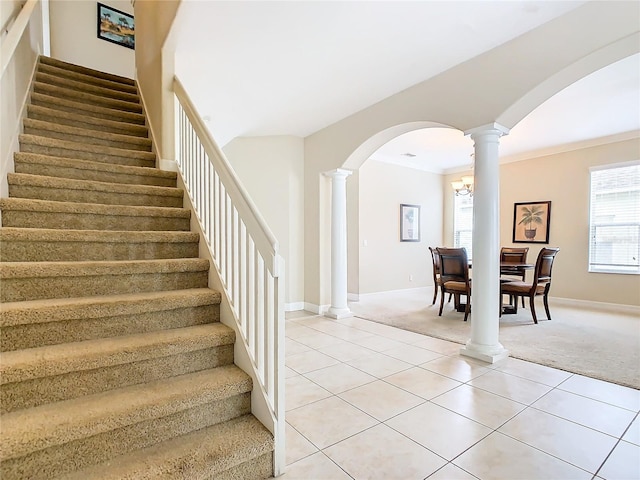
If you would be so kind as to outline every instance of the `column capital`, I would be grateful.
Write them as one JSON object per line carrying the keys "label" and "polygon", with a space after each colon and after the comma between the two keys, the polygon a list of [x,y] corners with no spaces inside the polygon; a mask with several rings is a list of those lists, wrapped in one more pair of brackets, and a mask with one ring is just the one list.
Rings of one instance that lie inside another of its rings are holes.
{"label": "column capital", "polygon": [[493,122],[488,124],[472,128],[465,131],[463,135],[470,135],[472,138],[476,135],[491,134],[495,134],[499,136],[509,135],[510,129],[501,125],[497,123]]}
{"label": "column capital", "polygon": [[333,178],[337,178],[341,177],[345,178],[353,173],[351,170],[342,169],[338,168],[339,169],[331,170],[332,171],[323,172],[323,175],[329,177]]}

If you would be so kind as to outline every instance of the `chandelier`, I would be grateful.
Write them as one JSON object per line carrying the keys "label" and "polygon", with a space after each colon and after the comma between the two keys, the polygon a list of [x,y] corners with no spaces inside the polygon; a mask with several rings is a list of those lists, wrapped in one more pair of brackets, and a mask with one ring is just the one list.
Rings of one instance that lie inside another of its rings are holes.
{"label": "chandelier", "polygon": [[[454,181],[450,183],[455,192],[455,195],[460,196],[467,196],[465,195],[473,196],[474,178],[474,175],[462,176],[460,180]],[[472,161],[471,165],[471,169],[473,172],[474,164],[474,156],[473,152],[470,156]]]}
{"label": "chandelier", "polygon": [[470,195],[468,196],[473,196],[474,176],[462,176],[460,180],[452,182],[451,181],[451,185],[454,190],[456,195],[461,196]]}

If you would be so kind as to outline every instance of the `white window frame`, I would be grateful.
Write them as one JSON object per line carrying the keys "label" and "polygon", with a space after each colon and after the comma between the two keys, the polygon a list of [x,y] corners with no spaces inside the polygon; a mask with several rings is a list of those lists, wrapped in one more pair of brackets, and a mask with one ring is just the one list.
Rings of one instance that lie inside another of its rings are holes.
{"label": "white window frame", "polygon": [[[455,248],[466,247],[468,259],[471,260],[473,252],[472,245],[473,223],[473,197],[468,195],[454,195],[454,206],[453,211],[454,215],[453,222],[453,232],[454,246]],[[462,206],[467,207],[470,205],[463,205],[463,203],[470,203],[471,209],[471,217],[464,220],[468,223],[461,223],[462,219],[459,210]],[[459,232],[466,232],[469,232],[469,242],[460,242],[460,236]]]}
{"label": "white window frame", "polygon": [[[596,232],[599,227],[605,228],[614,226],[627,227],[631,227],[631,231],[636,231],[635,236],[640,236],[640,202],[635,208],[635,213],[632,206],[631,211],[635,217],[628,221],[597,222],[593,217],[595,209],[594,207],[595,195],[603,191],[594,192],[594,186],[593,181],[594,173],[603,171],[635,166],[640,168],[640,161],[633,161],[594,167],[590,168],[589,191],[590,189],[589,202],[589,239],[588,272],[593,273],[624,274],[630,274],[635,275],[640,274],[640,264],[628,266],[617,266],[611,263],[607,264],[597,264],[594,258],[596,254]],[[640,187],[632,185],[628,188],[617,191],[619,192],[640,192]],[[635,258],[640,260],[640,241]]]}

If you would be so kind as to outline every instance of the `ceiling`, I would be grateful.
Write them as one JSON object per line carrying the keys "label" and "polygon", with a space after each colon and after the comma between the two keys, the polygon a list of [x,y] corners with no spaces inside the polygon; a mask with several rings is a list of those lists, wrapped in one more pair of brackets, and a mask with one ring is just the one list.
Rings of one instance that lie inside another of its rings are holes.
{"label": "ceiling", "polygon": [[[358,111],[508,41],[585,3],[581,1],[288,1],[213,1],[183,0],[174,25],[176,71],[221,146],[238,136],[291,135],[305,137]],[[511,134],[501,139],[501,157],[512,160],[590,140],[640,130],[640,55],[635,55],[597,72],[575,83],[547,101],[512,129]],[[440,173],[456,170],[471,163],[472,141],[458,130],[433,128],[407,133],[384,145],[372,158]]]}

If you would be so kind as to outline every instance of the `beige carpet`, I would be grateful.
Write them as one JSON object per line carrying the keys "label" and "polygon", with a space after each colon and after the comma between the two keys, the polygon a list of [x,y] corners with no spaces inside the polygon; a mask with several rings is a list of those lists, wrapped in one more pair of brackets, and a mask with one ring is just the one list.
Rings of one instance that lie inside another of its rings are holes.
{"label": "beige carpet", "polygon": [[[640,317],[637,312],[614,311],[610,309],[589,309],[570,306],[560,300],[550,299],[550,308],[553,320],[547,322],[541,299],[536,302],[539,323],[534,325],[529,310],[520,308],[517,315],[504,315],[500,322],[500,341],[513,357],[634,388],[640,389]],[[439,297],[435,305],[431,305],[433,291],[430,287],[401,291],[362,295],[359,302],[350,302],[349,306],[357,317],[463,344],[470,338],[470,322],[463,322],[463,313],[454,312],[453,302],[445,305],[442,317],[438,317]]]}

